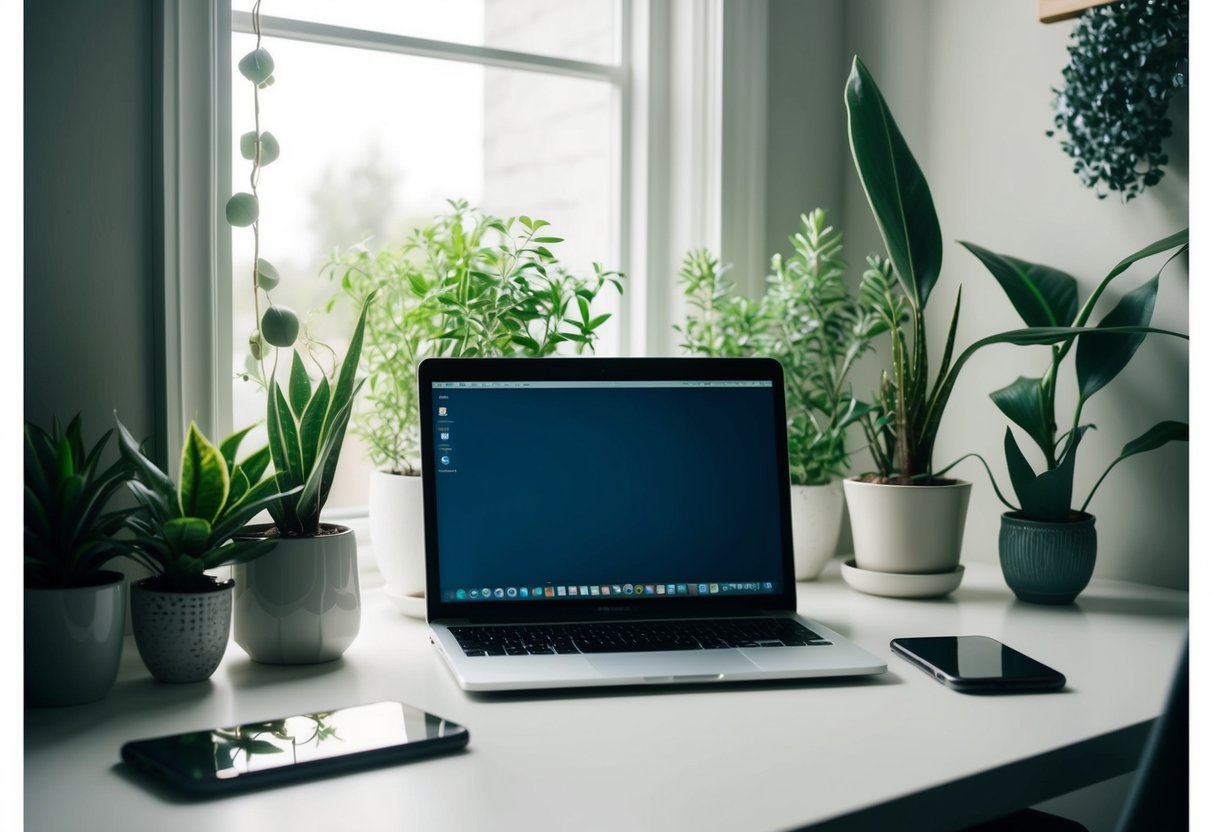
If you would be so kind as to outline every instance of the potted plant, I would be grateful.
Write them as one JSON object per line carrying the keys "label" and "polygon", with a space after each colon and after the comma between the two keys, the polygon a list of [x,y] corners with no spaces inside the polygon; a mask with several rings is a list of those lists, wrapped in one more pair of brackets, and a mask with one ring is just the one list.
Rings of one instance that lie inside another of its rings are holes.
{"label": "potted plant", "polygon": [[609,282],[622,292],[619,275],[594,264],[593,278],[576,277],[563,268],[552,249],[563,240],[550,234],[548,222],[523,216],[501,219],[469,207],[465,201],[453,200],[447,213],[413,231],[402,246],[386,246],[374,253],[362,244],[334,257],[325,269],[345,294],[357,300],[375,292],[377,302],[367,317],[364,367],[368,375],[366,408],[354,416],[354,432],[366,442],[375,469],[370,480],[370,517],[373,551],[391,597],[407,612],[424,595],[425,581],[418,397],[416,367],[428,356],[544,356],[554,354],[561,344],[570,344],[579,352],[592,348],[609,314],[592,315],[592,304]]}
{"label": "potted plant", "polygon": [[248,429],[238,432],[215,447],[191,421],[183,445],[178,484],[147,456],[119,421],[119,442],[123,456],[135,473],[128,485],[141,509],[125,519],[132,538],[120,541],[126,554],[154,574],[131,585],[132,625],[140,655],[153,676],[163,682],[184,683],[209,679],[225,653],[230,632],[233,580],[220,580],[205,572],[224,565],[244,563],[264,555],[275,546],[272,540],[233,539],[252,517],[285,496],[274,477],[265,475],[271,457],[263,448],[237,464],[236,455]]}
{"label": "potted plant", "polygon": [[841,232],[828,225],[824,209],[801,216],[801,231],[790,239],[794,252],[787,259],[774,255],[764,294],[756,301],[737,295],[724,267],[706,251],[691,252],[684,258],[680,279],[691,310],[683,326],[674,328],[684,335],[683,348],[699,356],[766,356],[778,359],[784,370],[795,573],[797,580],[814,580],[835,553],[842,522],[844,503],[840,478],[846,473],[852,451],[847,448],[847,429],[865,415],[869,408],[856,399],[846,381],[849,371],[885,325],[877,316],[863,311],[847,291]]}
{"label": "potted plant", "polygon": [[106,509],[130,476],[129,466],[121,459],[103,468],[102,462],[112,431],[108,431],[90,448],[82,440],[81,418],[78,414],[64,430],[56,419],[49,432],[26,420],[24,432],[24,665],[26,702],[31,705],[73,705],[105,698],[113,686],[118,670],[124,635],[126,607],[126,584],[123,574],[103,568],[119,552],[111,539],[123,526],[128,511]]}
{"label": "potted plant", "polygon": [[[1176,421],[1161,421],[1130,442],[1105,470],[1080,506],[1073,508],[1073,483],[1079,446],[1090,425],[1082,423],[1083,406],[1122,371],[1145,338],[1145,332],[1109,336],[1102,331],[1114,327],[1149,327],[1163,269],[1189,247],[1186,228],[1125,258],[1103,279],[1079,309],[1076,278],[1058,270],[995,253],[971,243],[961,243],[981,261],[999,283],[1028,327],[1051,327],[1067,321],[1075,328],[1086,327],[1098,300],[1110,283],[1137,261],[1166,252],[1173,252],[1153,278],[1125,296],[1088,332],[1053,346],[1046,372],[1039,378],[1022,377],[989,395],[999,409],[1035,444],[1045,463],[1039,475],[1027,459],[1009,425],[1004,434],[1004,449],[1012,488],[1019,502],[1018,508],[1006,500],[990,473],[997,497],[1011,510],[1002,515],[998,555],[1007,584],[1022,601],[1046,604],[1070,604],[1084,588],[1093,573],[1096,556],[1095,517],[1086,511],[1092,498],[1113,467],[1129,457],[1155,449],[1171,441],[1188,441],[1188,424]],[[1062,363],[1073,347],[1077,401],[1071,421],[1058,425],[1057,392]]]}
{"label": "potted plant", "polygon": [[1063,343],[1083,333],[1098,338],[1153,331],[1146,327],[1112,321],[1095,336],[1085,329],[1058,324],[1017,329],[978,339],[952,360],[960,308],[959,289],[939,368],[932,382],[928,357],[925,309],[942,267],[942,237],[929,187],[876,84],[860,59],[856,56],[845,90],[849,138],[856,169],[889,255],[888,261],[871,260],[859,287],[860,306],[881,318],[891,336],[891,371],[884,372],[871,411],[862,421],[878,471],[844,481],[858,568],[896,574],[958,573],[958,566],[971,484],[942,476],[956,463],[935,470],[932,455],[942,415],[963,366],[976,351],[993,344],[1044,345]]}
{"label": "potted plant", "polygon": [[[283,496],[268,506],[273,523],[244,531],[279,544],[269,557],[235,567],[235,640],[255,661],[280,664],[323,662],[338,658],[356,637],[361,622],[355,534],[349,527],[320,522],[321,512],[328,497],[355,397],[363,382],[355,381],[370,294],[363,300],[357,324],[341,369],[327,373],[317,360],[318,379],[314,384],[295,345],[300,338],[300,320],[291,308],[274,303],[270,295],[280,282],[279,270],[261,255],[259,185],[262,169],[279,158],[280,144],[272,134],[261,129],[260,92],[274,83],[272,55],[261,44],[259,2],[253,8],[256,47],[238,62],[239,73],[254,86],[254,129],[240,137],[241,155],[251,163],[248,192],[238,192],[228,199],[225,210],[230,225],[251,228],[255,245],[250,277],[258,325],[249,338],[248,375],[266,387],[269,450]],[[279,349],[291,351],[286,393],[277,378]],[[314,357],[313,343],[304,339],[309,358]],[[264,365],[271,352],[274,360],[268,375]]]}

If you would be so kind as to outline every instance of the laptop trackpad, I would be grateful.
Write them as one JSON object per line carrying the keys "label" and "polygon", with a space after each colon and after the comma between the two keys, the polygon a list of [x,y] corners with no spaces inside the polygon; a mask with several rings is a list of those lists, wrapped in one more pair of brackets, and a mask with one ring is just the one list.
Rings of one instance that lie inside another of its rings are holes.
{"label": "laptop trackpad", "polygon": [[687,681],[701,680],[726,674],[752,672],[758,667],[735,650],[718,651],[602,654],[587,657],[594,668],[607,677],[641,677],[653,680],[670,680],[677,681],[679,677],[688,677]]}

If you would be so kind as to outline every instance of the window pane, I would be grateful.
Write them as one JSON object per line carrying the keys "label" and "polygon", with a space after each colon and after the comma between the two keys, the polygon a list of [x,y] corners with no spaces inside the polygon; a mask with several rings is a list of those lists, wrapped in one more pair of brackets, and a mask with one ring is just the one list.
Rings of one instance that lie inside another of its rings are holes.
{"label": "window pane", "polygon": [[[618,63],[617,32],[618,0],[340,0],[264,0],[261,9],[263,16],[281,17],[420,38],[491,47],[576,60],[603,63]],[[249,11],[249,0],[240,0],[232,5],[239,10]]]}
{"label": "window pane", "polygon": [[[446,199],[464,199],[489,213],[507,217],[522,214],[551,221],[550,233],[567,241],[551,248],[574,274],[590,275],[592,261],[618,269],[617,102],[610,83],[269,38],[262,42],[275,60],[275,84],[260,93],[260,125],[279,139],[280,157],[262,169],[258,185],[261,208],[260,255],[276,265],[283,279],[272,294],[273,302],[295,308],[310,333],[342,355],[353,325],[352,303],[342,298],[331,315],[322,311],[338,288],[321,273],[331,252],[365,241],[371,249],[403,242],[408,232],[446,210]],[[263,418],[265,397],[255,383],[241,380],[255,318],[252,287],[253,237],[250,229],[233,229],[233,423],[238,429]],[[356,439],[349,435],[328,508],[364,505],[370,464]],[[253,129],[252,87],[238,74],[233,74],[233,191],[249,190],[249,164],[239,153],[239,135]],[[601,330],[600,355],[619,351],[619,297],[613,290],[602,293],[594,310],[615,315]],[[254,48],[254,36],[235,34],[232,53],[239,57]]]}

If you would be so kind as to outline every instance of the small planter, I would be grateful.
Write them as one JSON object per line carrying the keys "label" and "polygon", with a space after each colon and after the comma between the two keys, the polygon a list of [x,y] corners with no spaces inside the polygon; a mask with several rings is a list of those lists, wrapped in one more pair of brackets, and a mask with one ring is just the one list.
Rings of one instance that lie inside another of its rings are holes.
{"label": "small planter", "polygon": [[231,628],[233,585],[231,580],[217,583],[212,590],[187,592],[170,592],[155,589],[154,577],[132,584],[131,600],[132,626],[141,658],[154,677],[161,682],[184,683],[203,681],[212,675],[226,652]]}
{"label": "small planter", "polygon": [[844,497],[841,484],[837,479],[825,485],[811,486],[791,485],[791,522],[792,526],[795,578],[799,581],[815,580],[836,552],[843,517]]}
{"label": "small planter", "polygon": [[422,477],[375,471],[370,474],[369,511],[372,551],[378,567],[390,591],[398,596],[423,596],[426,586]]}
{"label": "small planter", "polygon": [[26,588],[24,592],[24,663],[26,704],[36,706],[59,706],[80,704],[103,699],[111,690],[118,672],[124,636],[127,592],[124,575],[105,570],[98,574],[98,584],[65,589],[49,588]]}
{"label": "small planter", "polygon": [[1020,600],[1032,603],[1058,605],[1070,604],[1087,585],[1093,573],[1097,549],[1097,540],[1094,516],[1083,512],[1077,520],[1061,523],[1040,522],[1023,518],[1016,512],[1003,513],[999,537],[999,558],[1006,583]]}
{"label": "small planter", "polygon": [[323,525],[336,532],[309,538],[279,538],[272,552],[252,562],[235,565],[235,640],[254,661],[273,664],[309,664],[335,660],[345,652],[359,632],[361,607],[355,534],[349,527]]}
{"label": "small planter", "polygon": [[850,516],[857,568],[865,570],[903,574],[943,573],[956,571],[959,563],[971,483],[958,481],[926,486],[871,483],[849,478],[843,484]]}

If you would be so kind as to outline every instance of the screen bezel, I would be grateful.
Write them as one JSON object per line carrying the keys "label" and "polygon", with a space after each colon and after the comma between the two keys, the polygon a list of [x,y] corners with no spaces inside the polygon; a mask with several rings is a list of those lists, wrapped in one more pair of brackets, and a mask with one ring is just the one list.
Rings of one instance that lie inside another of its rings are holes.
{"label": "screen bezel", "polygon": [[[697,612],[717,614],[796,609],[796,588],[793,566],[783,367],[770,358],[427,358],[419,364],[418,378],[420,410],[428,620],[519,621],[540,617],[544,620],[584,620],[675,617]],[[441,601],[436,498],[436,477],[431,463],[434,453],[433,382],[478,381],[729,381],[772,381],[772,410],[781,522],[781,591],[763,595],[660,597],[634,601],[621,599],[576,600],[445,602]]]}

